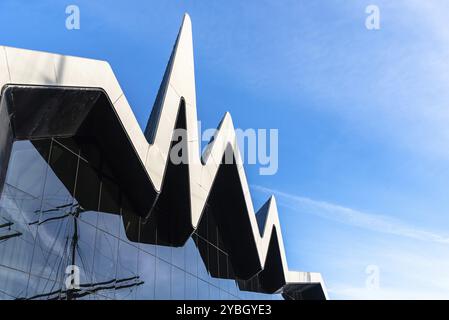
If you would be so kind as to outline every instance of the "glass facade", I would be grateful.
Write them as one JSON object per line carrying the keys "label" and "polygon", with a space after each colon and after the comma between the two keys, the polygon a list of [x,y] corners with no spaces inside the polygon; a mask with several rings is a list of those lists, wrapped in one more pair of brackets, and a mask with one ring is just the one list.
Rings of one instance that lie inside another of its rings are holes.
{"label": "glass facade", "polygon": [[[131,214],[126,196],[101,156],[101,152],[93,146],[70,139],[47,139],[28,141],[18,141],[14,143],[0,200],[0,299],[281,299],[280,294],[270,295],[240,290],[239,288],[257,289],[257,278],[246,281],[233,281],[232,267],[227,253],[221,244],[220,236],[211,216],[206,214],[204,221],[183,247],[170,247],[130,241],[127,237],[123,216]],[[72,269],[75,265],[79,271],[79,288],[67,290],[66,283]],[[85,148],[90,148],[89,157],[84,157]],[[84,208],[98,208],[94,212]]]}

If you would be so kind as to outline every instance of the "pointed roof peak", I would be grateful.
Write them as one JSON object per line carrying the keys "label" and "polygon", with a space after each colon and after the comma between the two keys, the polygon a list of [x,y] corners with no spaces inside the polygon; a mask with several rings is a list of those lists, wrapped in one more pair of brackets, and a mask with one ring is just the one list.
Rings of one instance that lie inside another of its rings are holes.
{"label": "pointed roof peak", "polygon": [[169,85],[175,88],[178,94],[185,98],[185,102],[196,106],[195,87],[193,53],[192,30],[191,21],[189,15],[185,13],[173,48],[160,86],[145,130],[145,136],[150,144],[154,143],[161,113],[166,101],[165,98]]}
{"label": "pointed roof peak", "polygon": [[191,32],[192,26],[191,19],[188,13],[184,13],[184,14],[180,29],[179,34],[185,30],[187,30]]}
{"label": "pointed roof peak", "polygon": [[189,22],[191,23],[190,15],[186,12],[185,11],[183,18],[183,22]]}

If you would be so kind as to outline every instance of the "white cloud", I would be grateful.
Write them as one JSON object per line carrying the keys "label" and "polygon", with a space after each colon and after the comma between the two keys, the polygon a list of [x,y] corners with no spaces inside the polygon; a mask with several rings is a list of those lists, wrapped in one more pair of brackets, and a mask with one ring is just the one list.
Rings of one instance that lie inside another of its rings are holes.
{"label": "white cloud", "polygon": [[[355,245],[350,235],[346,239],[339,239],[339,246],[333,247],[328,253],[324,242],[322,249],[326,254],[326,259],[319,258],[315,261],[322,261],[323,265],[316,265],[317,270],[321,270],[325,277],[330,297],[334,299],[412,299],[449,299],[449,278],[446,273],[449,267],[448,251],[449,237],[446,235],[416,227],[398,219],[383,215],[374,214],[323,201],[319,201],[293,194],[256,185],[252,185],[252,189],[267,194],[275,194],[279,205],[287,207],[297,212],[314,215],[352,227],[360,228],[384,234],[393,235],[398,237],[397,241],[386,240],[381,237],[365,237]],[[366,264],[374,264],[379,267],[380,275],[379,289],[365,287],[365,281],[368,276],[365,271]],[[350,253],[346,252],[349,245],[351,248]]]}
{"label": "white cloud", "polygon": [[383,215],[375,214],[364,212],[343,206],[322,201],[318,201],[304,197],[256,185],[251,185],[255,190],[269,194],[274,194],[282,205],[287,206],[299,212],[311,214],[349,225],[374,231],[412,239],[442,244],[449,244],[449,236],[433,232],[409,225],[398,219]]}
{"label": "white cloud", "polygon": [[[389,247],[381,246],[377,246],[372,243],[366,249],[370,249],[370,255],[374,255],[378,263],[379,271],[379,287],[375,288],[367,287],[365,283],[367,278],[359,277],[357,279],[340,277],[339,279],[332,279],[328,286],[328,290],[331,297],[337,299],[449,299],[449,278],[447,274],[447,269],[449,265],[449,260],[447,257],[447,250],[441,250],[430,247],[424,252],[416,249],[414,245],[410,244],[398,247],[393,244]],[[365,252],[353,252],[353,259],[358,259]],[[346,261],[347,269],[350,265],[350,261]]]}
{"label": "white cloud", "polygon": [[363,300],[390,300],[394,299],[405,300],[430,300],[447,299],[447,292],[445,297],[439,291],[430,290],[426,291],[422,290],[415,290],[403,289],[391,287],[375,289],[371,289],[364,287],[355,287],[342,284],[329,289],[329,294],[338,298],[336,299]]}

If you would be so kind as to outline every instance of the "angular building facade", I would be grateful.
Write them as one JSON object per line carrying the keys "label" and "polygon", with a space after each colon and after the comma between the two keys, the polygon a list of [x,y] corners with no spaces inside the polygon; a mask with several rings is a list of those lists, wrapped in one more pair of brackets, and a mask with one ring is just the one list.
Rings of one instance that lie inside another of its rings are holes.
{"label": "angular building facade", "polygon": [[[110,67],[106,62],[5,47],[0,47],[0,215],[0,299],[327,299],[326,289],[319,273],[292,271],[288,269],[275,198],[271,197],[258,211],[254,210],[230,115],[226,113],[212,139],[200,157],[198,136],[191,23],[186,14],[180,30],[145,131],[141,130]],[[182,144],[187,162],[174,163],[168,159],[174,143]],[[233,164],[223,163],[224,153],[233,155]],[[183,129],[184,137],[174,137],[174,129]]]}

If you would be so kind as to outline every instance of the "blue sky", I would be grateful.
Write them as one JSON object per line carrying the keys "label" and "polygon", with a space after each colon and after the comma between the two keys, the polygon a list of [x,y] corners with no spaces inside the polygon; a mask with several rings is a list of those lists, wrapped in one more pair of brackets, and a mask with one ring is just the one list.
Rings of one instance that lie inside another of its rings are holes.
{"label": "blue sky", "polygon": [[[342,299],[363,298],[449,298],[449,66],[449,31],[445,14],[449,9],[448,1],[384,0],[244,1],[124,1],[98,0],[50,1],[2,0],[0,4],[0,44],[106,60],[111,64],[141,126],[145,125],[184,12],[189,12],[193,23],[198,110],[198,115],[204,127],[215,127],[226,110],[231,113],[236,126],[242,128],[279,128],[279,170],[275,176],[259,176],[257,165],[246,166],[256,208],[273,192],[277,198],[290,269],[322,272],[331,298]],[[382,29],[371,32],[365,28],[365,7],[370,4],[379,5]],[[71,4],[79,5],[81,13],[81,29],[70,31],[65,28],[65,7]],[[378,266],[380,273],[379,289],[366,288],[366,268],[370,265]]]}

